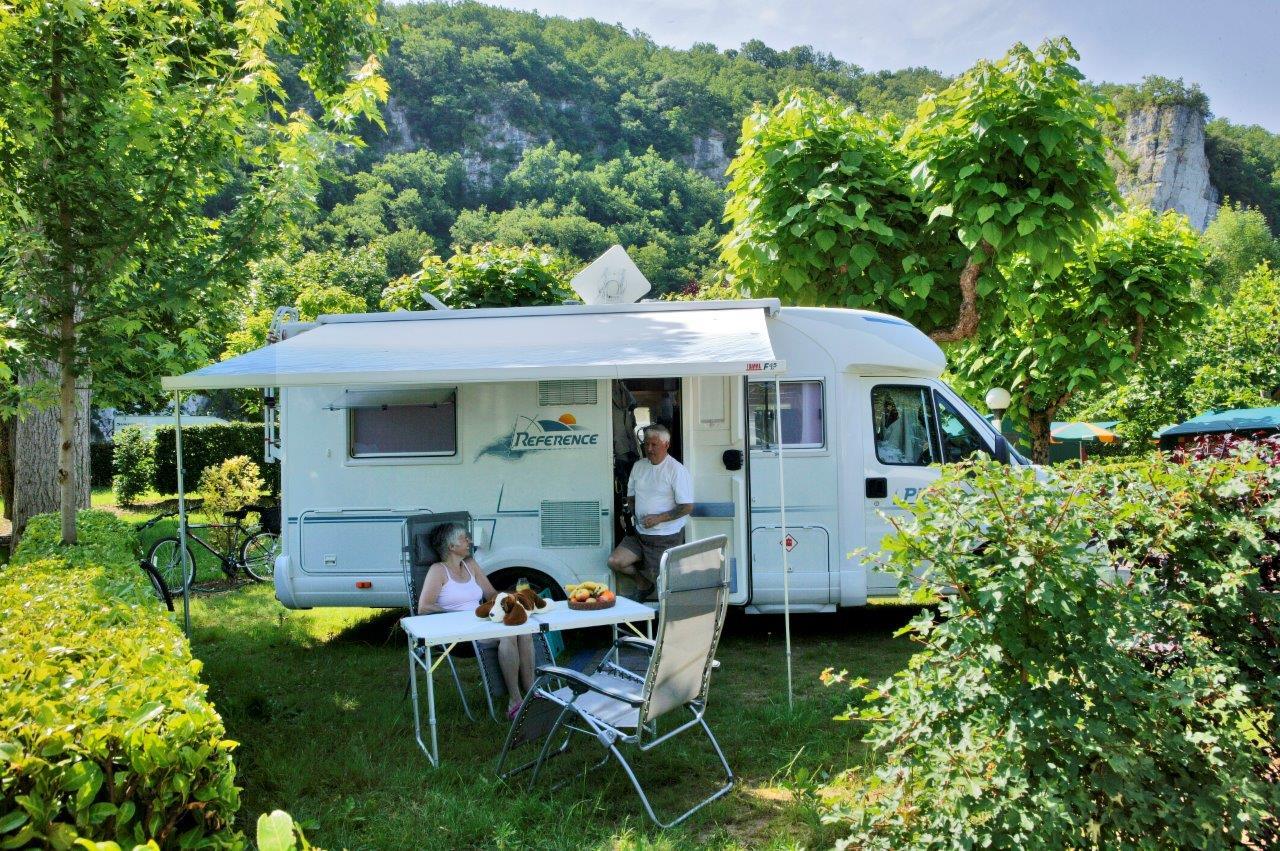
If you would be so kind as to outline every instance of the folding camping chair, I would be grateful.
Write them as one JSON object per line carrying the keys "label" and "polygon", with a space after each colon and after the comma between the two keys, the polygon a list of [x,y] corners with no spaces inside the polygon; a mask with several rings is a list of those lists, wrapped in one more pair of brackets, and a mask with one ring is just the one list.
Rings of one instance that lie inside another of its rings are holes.
{"label": "folding camping chair", "polygon": [[[425,577],[431,565],[440,560],[431,542],[432,531],[443,524],[458,523],[471,530],[471,517],[466,511],[411,516],[405,519],[402,564],[406,585],[410,615],[418,615],[417,604]],[[502,675],[496,643],[471,642],[470,647],[477,661],[481,681],[491,718],[499,721],[494,700],[506,697],[507,691]],[[540,633],[533,637],[535,667],[554,663],[554,659],[545,636]],[[445,657],[458,691],[464,712],[469,720],[474,722],[475,718],[469,706],[453,655],[449,653]],[[416,648],[414,652],[420,654],[425,652],[425,648]]]}
{"label": "folding camping chair", "polygon": [[[497,767],[503,778],[532,768],[529,783],[531,789],[548,757],[566,751],[573,733],[582,733],[607,748],[604,757],[587,771],[602,767],[611,755],[617,759],[636,790],[650,818],[662,828],[671,827],[731,791],[735,778],[704,716],[711,672],[727,609],[729,586],[725,549],[728,539],[721,535],[672,548],[663,556],[658,580],[659,596],[658,626],[655,640],[620,636],[613,646],[613,661],[606,660],[593,675],[555,666],[538,667],[539,677],[512,724]],[[665,823],[658,819],[641,783],[618,745],[634,746],[642,754],[695,726],[700,726],[710,741],[724,771],[727,783],[678,817]],[[503,773],[503,767],[511,750],[525,742],[543,742],[536,759]],[[624,649],[639,649],[649,654],[648,668],[640,676],[618,663],[617,653]],[[659,736],[658,719],[681,706],[687,709],[693,718]],[[552,743],[564,731],[564,741],[552,754]]]}

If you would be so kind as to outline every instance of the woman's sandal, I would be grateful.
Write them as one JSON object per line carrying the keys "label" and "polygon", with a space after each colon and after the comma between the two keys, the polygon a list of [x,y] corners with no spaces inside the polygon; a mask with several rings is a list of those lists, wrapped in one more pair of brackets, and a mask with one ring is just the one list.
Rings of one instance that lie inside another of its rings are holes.
{"label": "woman's sandal", "polygon": [[513,721],[521,708],[522,702],[519,702],[508,708],[507,715],[509,720]]}

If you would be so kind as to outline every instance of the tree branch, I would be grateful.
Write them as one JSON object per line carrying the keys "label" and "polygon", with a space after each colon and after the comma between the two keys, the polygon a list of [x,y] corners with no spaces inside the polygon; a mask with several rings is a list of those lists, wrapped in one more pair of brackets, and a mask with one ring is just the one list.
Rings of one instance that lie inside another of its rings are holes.
{"label": "tree branch", "polygon": [[[977,331],[980,317],[977,306],[977,280],[987,261],[977,262],[971,255],[960,275],[959,282],[961,294],[961,302],[955,324],[949,328],[935,330],[928,336],[937,343],[954,342],[966,339],[975,335]],[[979,244],[988,261],[994,253],[994,248],[985,240]]]}

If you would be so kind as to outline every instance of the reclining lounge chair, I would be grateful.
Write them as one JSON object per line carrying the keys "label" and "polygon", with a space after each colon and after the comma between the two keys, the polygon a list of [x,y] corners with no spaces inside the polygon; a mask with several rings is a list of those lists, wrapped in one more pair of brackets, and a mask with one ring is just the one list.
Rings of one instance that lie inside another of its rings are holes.
{"label": "reclining lounge chair", "polygon": [[[615,757],[635,788],[649,817],[662,828],[673,826],[733,789],[733,774],[705,719],[706,702],[715,654],[727,610],[729,588],[724,535],[674,547],[663,556],[658,580],[659,600],[658,623],[655,640],[626,637],[616,639],[612,658],[591,675],[551,665],[538,667],[538,680],[512,724],[498,764],[499,775],[506,778],[529,769],[531,789],[548,757],[565,752],[575,732],[597,741],[607,752],[591,771]],[[661,822],[622,748],[646,753],[692,727],[700,727],[708,738],[725,773],[725,784],[673,820]],[[639,648],[650,655],[647,670],[640,675],[616,663],[618,649]],[[503,773],[503,768],[512,749],[529,742],[542,742],[537,758]],[[657,722],[668,713],[683,707],[692,717],[659,736]],[[553,753],[552,744],[563,734],[563,742]]]}

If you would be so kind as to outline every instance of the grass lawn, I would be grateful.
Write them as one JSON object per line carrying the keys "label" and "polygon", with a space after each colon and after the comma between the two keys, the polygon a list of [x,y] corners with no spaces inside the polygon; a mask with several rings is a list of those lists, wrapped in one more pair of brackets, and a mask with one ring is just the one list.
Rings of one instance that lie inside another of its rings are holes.
{"label": "grass lawn", "polygon": [[[822,687],[817,674],[829,665],[878,680],[904,665],[912,650],[909,641],[890,637],[917,609],[887,605],[793,619],[796,707],[789,713],[785,698],[785,666],[780,617],[731,614],[719,654],[722,666],[713,678],[708,718],[738,779],[734,791],[672,831],[659,831],[648,821],[623,772],[612,764],[553,793],[499,782],[492,771],[507,727],[487,720],[468,724],[451,683],[437,676],[442,767],[434,770],[413,741],[404,640],[395,623],[402,612],[358,609],[286,610],[275,601],[270,586],[255,585],[197,597],[193,610],[193,652],[205,665],[201,676],[238,747],[236,757],[243,794],[241,827],[251,832],[259,813],[286,808],[306,827],[309,839],[328,848],[736,848],[830,846],[841,834],[821,823],[811,788],[830,770],[863,765],[867,755],[854,726],[830,720],[844,706],[847,691]],[[669,817],[716,787],[714,754],[692,730],[636,761],[660,814]],[[602,752],[597,744],[578,736],[571,754],[552,762],[545,779],[574,778],[576,769],[592,764]],[[608,642],[608,630],[570,632],[566,654]],[[472,660],[461,660],[461,671],[475,701],[483,702]]]}

